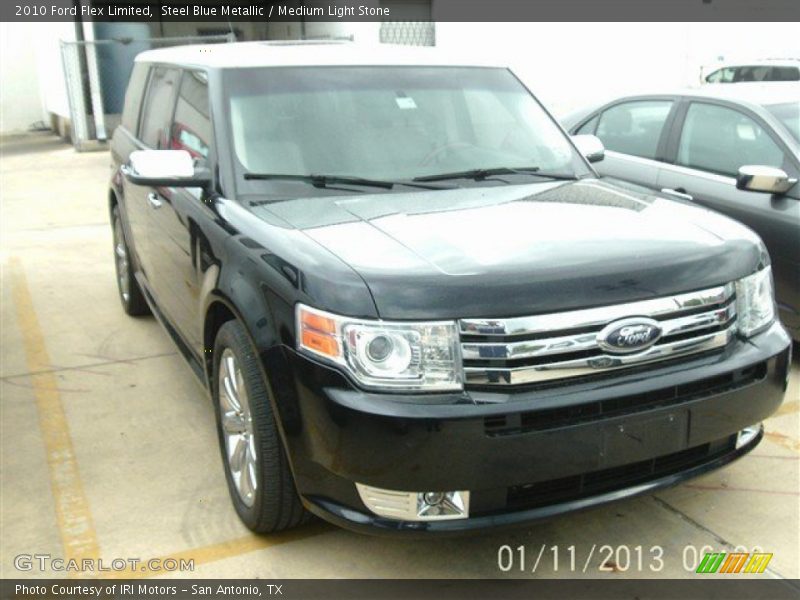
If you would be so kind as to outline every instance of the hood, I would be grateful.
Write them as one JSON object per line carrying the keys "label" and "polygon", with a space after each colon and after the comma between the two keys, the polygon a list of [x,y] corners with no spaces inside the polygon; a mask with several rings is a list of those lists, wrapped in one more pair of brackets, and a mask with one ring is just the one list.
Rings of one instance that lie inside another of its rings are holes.
{"label": "hood", "polygon": [[441,191],[320,197],[281,201],[255,208],[255,212],[268,211],[299,230],[356,271],[369,287],[380,316],[386,319],[426,319],[525,315],[625,302],[711,287],[752,273],[765,258],[759,240],[749,229],[715,213],[605,181],[587,179],[578,181],[468,188]]}

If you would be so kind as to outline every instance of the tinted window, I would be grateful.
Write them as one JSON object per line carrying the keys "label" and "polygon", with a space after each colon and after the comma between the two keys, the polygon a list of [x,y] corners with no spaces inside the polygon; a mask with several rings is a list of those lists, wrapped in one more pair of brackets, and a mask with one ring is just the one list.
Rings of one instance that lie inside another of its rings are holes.
{"label": "tinted window", "polygon": [[800,102],[790,102],[775,105],[771,105],[764,107],[770,112],[779,119],[789,132],[796,140],[800,141]]}
{"label": "tinted window", "polygon": [[149,147],[159,149],[167,149],[167,133],[171,119],[174,106],[174,100],[180,74],[179,70],[160,67],[152,68],[149,84],[140,130],[140,139]]}
{"label": "tinted window", "polygon": [[678,164],[724,175],[735,176],[740,167],[746,165],[761,165],[782,167],[784,159],[783,153],[765,130],[754,120],[742,113],[733,109],[704,103],[692,103],[687,113],[681,136],[678,155]]}
{"label": "tinted window", "polygon": [[192,71],[183,73],[173,121],[170,145],[171,149],[183,149],[188,151],[196,158],[207,158],[209,151],[212,133],[209,111],[209,102],[207,78],[205,73]]}
{"label": "tinted window", "polygon": [[637,101],[620,104],[613,107],[601,114],[596,133],[608,150],[646,158],[655,158],[659,140],[666,120],[672,106],[672,101],[659,100],[657,101]]}
{"label": "tinted window", "polygon": [[769,66],[765,65],[763,66],[744,66],[736,68],[733,80],[735,82],[751,82],[774,81],[796,81],[800,80],[800,71],[795,67],[791,67]]}
{"label": "tinted window", "polygon": [[768,75],[768,81],[800,81],[800,69],[793,67],[773,67]]}
{"label": "tinted window", "polygon": [[127,88],[121,123],[130,132],[135,135],[137,128],[139,113],[143,94],[147,79],[147,65],[143,64],[136,64],[133,69],[131,75]]}

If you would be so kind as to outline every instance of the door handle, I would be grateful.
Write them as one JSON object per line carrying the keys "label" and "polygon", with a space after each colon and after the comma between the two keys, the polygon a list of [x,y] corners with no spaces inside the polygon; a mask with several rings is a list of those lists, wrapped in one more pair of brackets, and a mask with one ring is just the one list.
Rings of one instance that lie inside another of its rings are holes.
{"label": "door handle", "polygon": [[670,189],[672,188],[662,188],[661,192],[665,194],[670,195],[674,197],[689,201],[693,201],[693,196],[687,193],[684,188]]}
{"label": "door handle", "polygon": [[152,192],[147,195],[148,202],[152,208],[157,209],[161,207],[163,203],[159,198],[157,194]]}

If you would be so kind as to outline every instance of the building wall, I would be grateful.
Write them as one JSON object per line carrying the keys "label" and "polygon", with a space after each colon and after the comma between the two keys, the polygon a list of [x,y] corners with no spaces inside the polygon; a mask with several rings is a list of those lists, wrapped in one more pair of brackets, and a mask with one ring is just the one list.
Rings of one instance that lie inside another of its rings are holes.
{"label": "building wall", "polygon": [[14,23],[0,22],[0,134],[14,133],[27,131],[34,123],[47,120],[44,110],[37,71],[37,61],[36,46],[31,42],[37,37],[33,34],[39,27],[34,23]]}

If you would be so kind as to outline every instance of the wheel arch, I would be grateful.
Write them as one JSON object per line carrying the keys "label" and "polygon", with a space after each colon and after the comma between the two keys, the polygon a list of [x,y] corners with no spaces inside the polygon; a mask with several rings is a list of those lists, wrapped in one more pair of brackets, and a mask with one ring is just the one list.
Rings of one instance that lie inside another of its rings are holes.
{"label": "wheel arch", "polygon": [[[213,353],[215,340],[220,328],[229,321],[236,320],[242,324],[251,343],[258,354],[262,354],[278,344],[266,300],[263,296],[259,297],[255,290],[246,285],[236,285],[237,294],[235,298],[218,288],[213,290],[207,295],[203,312],[202,332],[203,354],[203,365],[208,386],[212,385],[213,369]],[[264,372],[268,385],[270,380],[269,374]]]}

